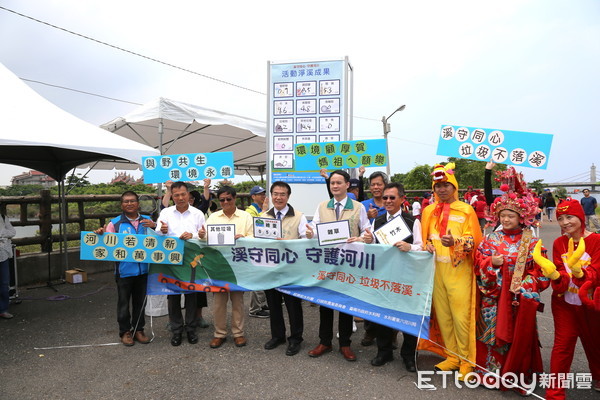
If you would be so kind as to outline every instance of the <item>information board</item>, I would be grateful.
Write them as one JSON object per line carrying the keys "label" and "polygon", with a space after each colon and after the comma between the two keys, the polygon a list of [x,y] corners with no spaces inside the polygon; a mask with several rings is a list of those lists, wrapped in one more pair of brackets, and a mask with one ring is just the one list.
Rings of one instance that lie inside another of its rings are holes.
{"label": "information board", "polygon": [[301,143],[334,142],[347,140],[347,60],[333,60],[331,61],[303,62],[279,64],[269,63],[269,74],[268,149],[271,177],[271,181],[281,180],[290,183],[320,183],[324,181],[307,173],[297,173],[294,146]]}

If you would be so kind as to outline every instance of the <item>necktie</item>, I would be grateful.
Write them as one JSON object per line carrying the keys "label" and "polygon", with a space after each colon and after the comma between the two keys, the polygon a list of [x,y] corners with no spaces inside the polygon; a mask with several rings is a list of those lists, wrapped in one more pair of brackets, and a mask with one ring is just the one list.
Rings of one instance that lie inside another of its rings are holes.
{"label": "necktie", "polygon": [[387,220],[389,221],[393,219],[393,216],[390,214],[388,214],[388,219]]}
{"label": "necktie", "polygon": [[280,220],[282,219],[282,215],[281,211],[278,211],[277,214],[277,219]]}
{"label": "necktie", "polygon": [[338,220],[340,219],[341,211],[341,203],[337,201],[335,210],[336,216],[336,220]]}

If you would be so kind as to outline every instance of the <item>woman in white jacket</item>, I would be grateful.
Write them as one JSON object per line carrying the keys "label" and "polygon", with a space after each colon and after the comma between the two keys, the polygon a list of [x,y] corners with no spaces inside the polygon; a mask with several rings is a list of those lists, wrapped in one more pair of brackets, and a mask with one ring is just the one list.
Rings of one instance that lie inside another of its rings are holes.
{"label": "woman in white jacket", "polygon": [[11,224],[8,217],[0,214],[0,318],[7,319],[13,318],[13,315],[8,312],[9,300],[9,287],[10,283],[9,260],[13,255],[11,238],[15,236],[16,232],[14,228]]}

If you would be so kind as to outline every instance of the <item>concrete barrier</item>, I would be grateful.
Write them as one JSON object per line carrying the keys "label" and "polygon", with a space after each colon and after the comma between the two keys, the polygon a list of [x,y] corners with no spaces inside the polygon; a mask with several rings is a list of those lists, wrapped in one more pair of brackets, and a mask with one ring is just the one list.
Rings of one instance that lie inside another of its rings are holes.
{"label": "concrete barrier", "polygon": [[[48,253],[39,253],[23,254],[17,257],[17,272],[18,286],[22,286],[31,285],[44,282],[48,282],[49,277],[48,268],[48,264],[50,261],[50,281],[56,281],[64,278],[66,268],[64,258],[59,251],[53,251],[48,258]],[[89,274],[108,271],[112,271],[114,267],[114,263],[105,261],[80,260],[80,250],[78,246],[77,248],[70,248],[68,252],[68,269],[79,268],[84,270]]]}

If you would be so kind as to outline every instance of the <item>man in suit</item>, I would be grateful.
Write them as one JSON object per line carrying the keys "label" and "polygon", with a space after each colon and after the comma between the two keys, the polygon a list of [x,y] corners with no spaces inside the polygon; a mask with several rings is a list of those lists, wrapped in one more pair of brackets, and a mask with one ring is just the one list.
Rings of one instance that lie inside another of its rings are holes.
{"label": "man in suit", "polygon": [[[287,339],[288,345],[285,355],[292,356],[297,354],[300,350],[303,339],[303,314],[301,302],[299,298],[280,292],[275,289],[265,291],[268,306],[270,310],[270,319],[271,339],[263,346],[267,350],[271,350],[286,342],[286,330],[283,316],[282,301],[284,301],[288,314],[290,326],[290,335]],[[263,213],[264,217],[280,219],[282,226],[282,239],[287,240],[306,238],[306,230],[307,220],[303,213],[293,208],[288,202],[291,192],[291,188],[286,182],[276,181],[271,185],[270,192],[274,207]]]}
{"label": "man in suit", "polygon": [[[394,182],[386,185],[384,189],[382,198],[386,213],[377,217],[373,222],[371,231],[375,231],[384,225],[393,218],[403,218],[413,234],[401,241],[395,242],[393,246],[404,252],[413,251],[418,251],[422,249],[421,228],[420,221],[402,210],[402,205],[405,200],[405,194],[403,185],[399,183]],[[370,361],[372,366],[381,366],[394,359],[393,354],[393,340],[397,333],[395,330],[386,326],[370,322],[366,326],[366,331],[376,338],[378,350],[376,357]],[[401,349],[401,355],[406,369],[410,372],[415,372],[415,357],[417,342],[417,338],[407,333],[403,333],[404,339]],[[373,243],[375,238],[371,232],[367,231],[364,235],[364,239],[365,243]]]}
{"label": "man in suit", "polygon": [[[330,175],[329,185],[333,198],[320,203],[315,212],[312,223],[307,225],[306,238],[313,238],[315,228],[319,223],[349,220],[351,238],[347,242],[362,241],[362,234],[370,225],[365,208],[358,202],[349,198],[347,193],[350,183],[350,177],[348,173],[342,170],[336,170]],[[334,311],[329,308],[320,306],[320,321],[319,332],[320,344],[308,353],[310,357],[318,357],[332,350],[333,328]],[[356,357],[350,346],[353,324],[353,319],[351,315],[339,312],[339,319],[338,323],[340,352],[347,361],[355,361]]]}

